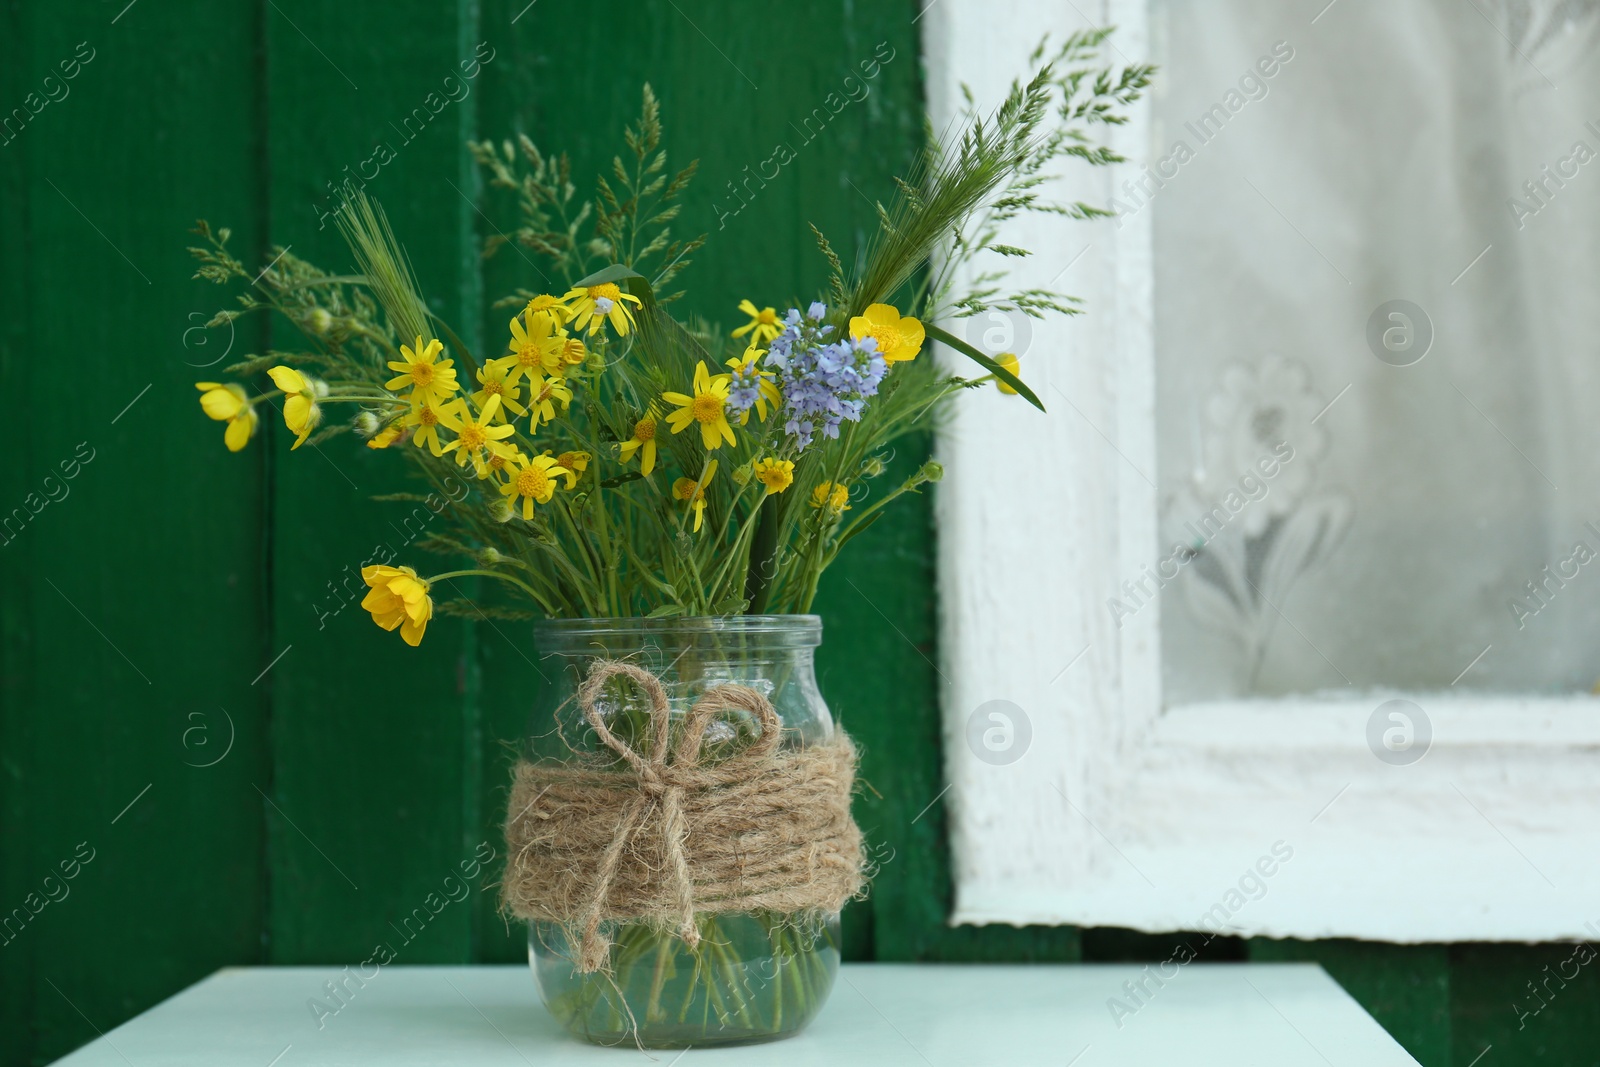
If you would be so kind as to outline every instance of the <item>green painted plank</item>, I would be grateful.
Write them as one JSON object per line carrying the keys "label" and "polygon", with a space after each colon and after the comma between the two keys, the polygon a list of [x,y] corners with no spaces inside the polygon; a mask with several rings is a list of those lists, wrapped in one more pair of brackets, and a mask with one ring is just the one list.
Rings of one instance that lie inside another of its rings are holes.
{"label": "green painted plank", "polygon": [[1456,1067],[1466,1067],[1492,1045],[1492,1049],[1478,1061],[1478,1067],[1499,1063],[1548,1067],[1595,1067],[1600,1064],[1600,965],[1594,945],[1551,944],[1547,945],[1465,943],[1447,947],[1451,968],[1450,1007]]}
{"label": "green painted plank", "polygon": [[[1443,945],[1399,945],[1343,939],[1312,941],[1253,938],[1247,942],[1250,960],[1267,962],[1316,961],[1424,1067],[1464,1067],[1476,1053],[1454,1039],[1452,1031],[1452,1001],[1456,968],[1452,966],[1450,948]],[[1502,1063],[1521,1063],[1527,1061],[1512,1058],[1496,1060]]]}
{"label": "green painted plank", "polygon": [[0,812],[5,913],[56,894],[0,951],[0,1024],[6,1062],[46,1062],[222,965],[260,958],[261,818],[249,781],[262,772],[264,704],[251,682],[260,667],[263,456],[226,454],[219,427],[201,418],[192,384],[228,342],[185,331],[209,315],[217,293],[193,280],[186,231],[200,212],[230,216],[248,250],[260,222],[259,152],[254,133],[256,20],[248,8],[78,3],[6,6],[5,107],[26,106],[29,92],[50,99],[0,147],[6,205],[0,240],[6,318],[0,374],[13,405],[0,508],[39,508],[0,548],[0,668],[6,713],[0,719]]}
{"label": "green painted plank", "polygon": [[[473,641],[470,625],[438,619],[418,650],[379,630],[360,608],[359,567],[377,555],[435,570],[440,563],[408,545],[432,523],[426,507],[371,502],[372,494],[413,487],[398,456],[367,450],[347,436],[289,454],[282,425],[275,427],[273,656],[283,656],[272,670],[274,774],[262,787],[269,795],[271,894],[268,955],[273,962],[360,962],[386,944],[403,964],[466,960],[472,908],[450,898],[461,863],[471,861],[466,798],[475,795],[472,705],[463,697]],[[327,216],[336,206],[328,185],[354,177],[383,205],[434,308],[460,325],[477,297],[468,204],[457,190],[466,177],[463,143],[474,131],[475,97],[462,91],[461,61],[473,62],[475,4],[429,2],[329,4],[277,0],[265,10],[273,240],[330,269],[349,270],[350,259]],[[294,327],[278,322],[274,340],[290,344]]]}

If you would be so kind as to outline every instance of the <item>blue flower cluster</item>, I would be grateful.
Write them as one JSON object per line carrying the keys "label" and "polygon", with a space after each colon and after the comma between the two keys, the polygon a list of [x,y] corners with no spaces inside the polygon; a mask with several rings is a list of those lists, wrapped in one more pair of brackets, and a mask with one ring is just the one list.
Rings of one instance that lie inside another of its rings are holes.
{"label": "blue flower cluster", "polygon": [[[888,367],[874,339],[828,341],[834,327],[822,324],[828,309],[820,302],[813,302],[803,318],[797,308],[787,311],[785,330],[772,342],[764,366],[775,373],[786,416],[785,428],[802,450],[810,445],[817,432],[828,438],[837,438],[842,421],[859,421],[867,399],[875,395]],[[748,391],[744,411],[755,401],[754,369]],[[745,389],[743,377],[735,375],[733,388]],[[734,406],[730,389],[730,409]]]}

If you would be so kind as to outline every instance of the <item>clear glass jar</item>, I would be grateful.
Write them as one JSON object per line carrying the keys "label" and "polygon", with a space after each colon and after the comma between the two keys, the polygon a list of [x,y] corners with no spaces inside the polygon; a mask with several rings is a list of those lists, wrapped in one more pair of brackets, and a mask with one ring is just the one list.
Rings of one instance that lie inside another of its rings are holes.
{"label": "clear glass jar", "polygon": [[[679,936],[640,923],[610,922],[603,927],[612,941],[607,968],[587,975],[576,971],[566,931],[554,923],[529,923],[530,964],[545,1007],[574,1035],[601,1044],[639,1043],[652,1048],[703,1047],[774,1040],[797,1032],[817,1014],[832,988],[840,961],[839,913],[729,912],[698,915],[700,944],[691,950]],[[813,654],[821,639],[821,619],[807,615],[652,619],[561,619],[535,623],[535,642],[542,677],[527,748],[529,758],[565,758],[575,751],[598,751],[599,742],[577,706],[577,692],[596,659],[628,659],[661,678],[676,722],[706,691],[729,681],[752,687],[767,696],[783,724],[782,746],[817,744],[833,735],[833,722],[816,683]],[[638,744],[651,711],[646,695],[620,678],[597,703],[610,730]],[[760,731],[752,717],[719,719],[706,728],[703,759],[736,751]]]}

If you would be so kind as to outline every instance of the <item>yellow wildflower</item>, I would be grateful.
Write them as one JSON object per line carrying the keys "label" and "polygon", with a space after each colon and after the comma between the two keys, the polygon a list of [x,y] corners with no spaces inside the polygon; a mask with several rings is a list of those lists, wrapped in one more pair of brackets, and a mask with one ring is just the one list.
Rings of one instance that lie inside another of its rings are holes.
{"label": "yellow wildflower", "polygon": [[809,506],[818,509],[826,508],[831,516],[837,516],[850,509],[848,486],[825,481],[818,484],[813,491]]}
{"label": "yellow wildflower", "polygon": [[469,459],[478,477],[483,479],[487,475],[486,454],[488,443],[509,437],[514,431],[514,427],[508,424],[494,425],[494,419],[498,412],[500,397],[495,394],[481,410],[477,419],[473,419],[463,399],[454,402],[455,414],[460,421],[456,439],[443,446],[441,452],[456,451],[458,466],[465,466]]}
{"label": "yellow wildflower", "polygon": [[404,427],[415,427],[414,442],[418,447],[427,446],[435,457],[442,456],[445,450],[438,436],[438,427],[442,425],[453,430],[459,430],[460,423],[450,406],[441,406],[430,400],[414,401],[411,410],[401,421]]}
{"label": "yellow wildflower", "polygon": [[[756,369],[756,362],[766,354],[765,350],[757,349],[752,342],[741,356],[731,358],[724,364],[745,380],[754,375],[757,385],[757,395],[753,405],[761,422],[766,422],[769,402],[776,409],[780,406],[782,395],[775,383],[773,372]],[[747,425],[750,412],[747,408],[740,416],[740,426]]]}
{"label": "yellow wildflower", "polygon": [[419,577],[412,568],[374,565],[362,568],[362,578],[371,589],[362,602],[362,607],[371,613],[376,624],[389,631],[399,628],[403,641],[414,647],[420,643],[432,614],[433,604],[429,592],[429,583]]}
{"label": "yellow wildflower", "polygon": [[769,457],[757,461],[754,467],[754,476],[765,485],[769,494],[783,493],[793,482],[794,462]]}
{"label": "yellow wildflower", "polygon": [[386,383],[386,388],[393,390],[407,388],[412,389],[411,398],[442,402],[459,390],[452,359],[436,359],[443,350],[442,342],[431,338],[425,345],[420,334],[412,346],[401,345],[402,361],[388,361],[388,368],[401,373]]}
{"label": "yellow wildflower", "polygon": [[205,414],[212,419],[227,422],[224,436],[225,444],[229,451],[236,452],[242,450],[257,428],[258,418],[242,386],[235,383],[196,382],[196,388],[201,391],[200,403]]}
{"label": "yellow wildflower", "polygon": [[[1019,376],[1019,357],[1012,353],[1003,353],[995,360],[999,365],[1008,371],[1014,376]],[[1002,380],[996,378],[996,386],[1000,392],[1007,395],[1018,395],[1018,391]]]}
{"label": "yellow wildflower", "polygon": [[567,484],[566,488],[570,491],[575,487],[581,473],[587,470],[591,457],[588,452],[578,451],[565,451],[555,457],[555,461],[566,478]]}
{"label": "yellow wildflower", "polygon": [[693,532],[699,532],[702,526],[704,510],[706,506],[705,488],[709,485],[717,470],[717,461],[713,459],[708,464],[704,474],[700,480],[688,478],[679,478],[674,482],[672,491],[675,499],[689,501],[694,514]]}
{"label": "yellow wildflower", "polygon": [[636,452],[641,455],[641,473],[647,477],[651,474],[655,466],[657,454],[657,413],[653,404],[642,417],[635,422],[632,438],[622,443],[620,447],[620,461],[625,464],[631,461]]}
{"label": "yellow wildflower", "polygon": [[408,428],[403,419],[396,419],[385,426],[367,442],[367,447],[375,449],[387,448],[398,440],[402,438]]}
{"label": "yellow wildflower", "polygon": [[521,456],[521,452],[514,443],[503,441],[491,441],[487,445],[488,454],[485,463],[486,473],[482,476],[500,484],[499,479],[508,473]]}
{"label": "yellow wildflower", "polygon": [[667,421],[675,435],[694,422],[699,422],[705,448],[712,450],[719,448],[724,441],[730,446],[736,443],[732,428],[727,420],[725,410],[729,387],[728,375],[709,376],[704,360],[697,363],[694,379],[694,396],[673,392],[663,393],[663,400],[679,408],[667,415]]}
{"label": "yellow wildflower", "polygon": [[590,352],[581,338],[569,335],[564,328],[556,332],[547,343],[548,351],[554,355],[558,372],[564,373],[569,368],[583,364]]}
{"label": "yellow wildflower", "polygon": [[530,379],[530,398],[528,406],[532,416],[532,429],[536,430],[541,424],[551,422],[555,417],[555,402],[559,401],[563,412],[568,408],[573,398],[570,388],[559,376],[551,376],[538,381],[538,389],[534,388],[535,379]]}
{"label": "yellow wildflower", "polygon": [[857,341],[870,337],[876,339],[878,349],[888,364],[914,359],[919,352],[925,337],[924,326],[914,318],[902,318],[892,305],[878,303],[870,305],[862,316],[853,317],[849,324],[851,337]]}
{"label": "yellow wildflower", "polygon": [[517,499],[521,498],[523,519],[532,520],[535,503],[549,503],[556,489],[556,480],[563,472],[554,459],[545,455],[530,458],[519,454],[512,461],[509,480],[499,490],[513,506]]}
{"label": "yellow wildflower", "polygon": [[286,426],[298,436],[291,450],[298,448],[321,421],[321,410],[316,401],[321,383],[287,366],[278,366],[269,369],[267,373],[285,396],[283,412]]}
{"label": "yellow wildflower", "polygon": [[537,318],[543,318],[549,323],[551,328],[565,323],[572,313],[562,299],[549,294],[540,294],[529,300],[523,311],[523,316],[532,325]]}
{"label": "yellow wildflower", "polygon": [[767,307],[758,310],[749,299],[740,300],[738,309],[751,317],[751,321],[746,325],[732,331],[732,336],[737,338],[752,333],[750,344],[753,346],[769,342],[775,338],[782,332],[783,328],[773,307]]}
{"label": "yellow wildflower", "polygon": [[642,306],[642,301],[612,282],[586,287],[575,287],[565,295],[574,328],[581,330],[585,328],[591,333],[598,331],[603,320],[609,320],[619,337],[625,337],[633,326],[632,314],[625,303]]}
{"label": "yellow wildflower", "polygon": [[[495,360],[490,360],[475,373],[481,388],[472,394],[472,401],[481,409],[487,406],[490,397],[499,396],[501,407],[517,416],[526,415],[526,409],[518,402],[519,386],[512,372],[517,363],[514,357],[505,357]],[[506,418],[504,411],[499,411],[497,417]]]}
{"label": "yellow wildflower", "polygon": [[513,383],[526,376],[532,383],[540,373],[556,373],[561,367],[559,353],[552,350],[549,343],[554,327],[545,316],[536,316],[530,330],[524,328],[522,316],[511,319],[509,326],[512,337],[510,345],[512,355],[506,358],[515,361],[510,365],[509,380]]}

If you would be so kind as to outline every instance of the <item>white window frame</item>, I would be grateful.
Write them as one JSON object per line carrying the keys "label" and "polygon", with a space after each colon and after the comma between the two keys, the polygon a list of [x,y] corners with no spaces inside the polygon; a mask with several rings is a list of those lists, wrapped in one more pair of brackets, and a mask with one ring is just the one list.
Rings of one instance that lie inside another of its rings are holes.
{"label": "white window frame", "polygon": [[[1158,543],[1151,225],[1159,199],[1119,223],[1026,222],[1012,242],[1034,250],[1017,280],[1056,285],[1087,299],[1087,314],[1069,323],[1037,323],[1021,369],[1051,411],[1047,417],[989,389],[965,398],[940,439],[948,474],[938,497],[943,699],[955,887],[954,923],[1070,924],[1312,938],[1344,936],[1399,942],[1592,939],[1600,935],[1600,698],[1476,697],[1468,691],[1214,702],[1167,707],[1161,689],[1160,596],[1118,626],[1106,604],[1164,555]],[[1052,0],[935,0],[921,19],[935,129],[949,125],[965,81],[981,100],[998,101],[1042,31],[1060,37],[1093,19],[1118,26],[1112,60],[1148,57],[1151,23],[1144,0],[1060,4]],[[1393,695],[1423,707],[1434,735],[1424,759],[1404,767],[1381,762],[1366,742],[1369,716]],[[1075,168],[1062,195],[1104,203],[1151,158],[1150,100],[1112,138],[1130,162],[1119,168]],[[1031,738],[1017,762],[997,766],[974,757],[967,739],[971,715],[989,700],[1010,700],[1026,714]]]}

